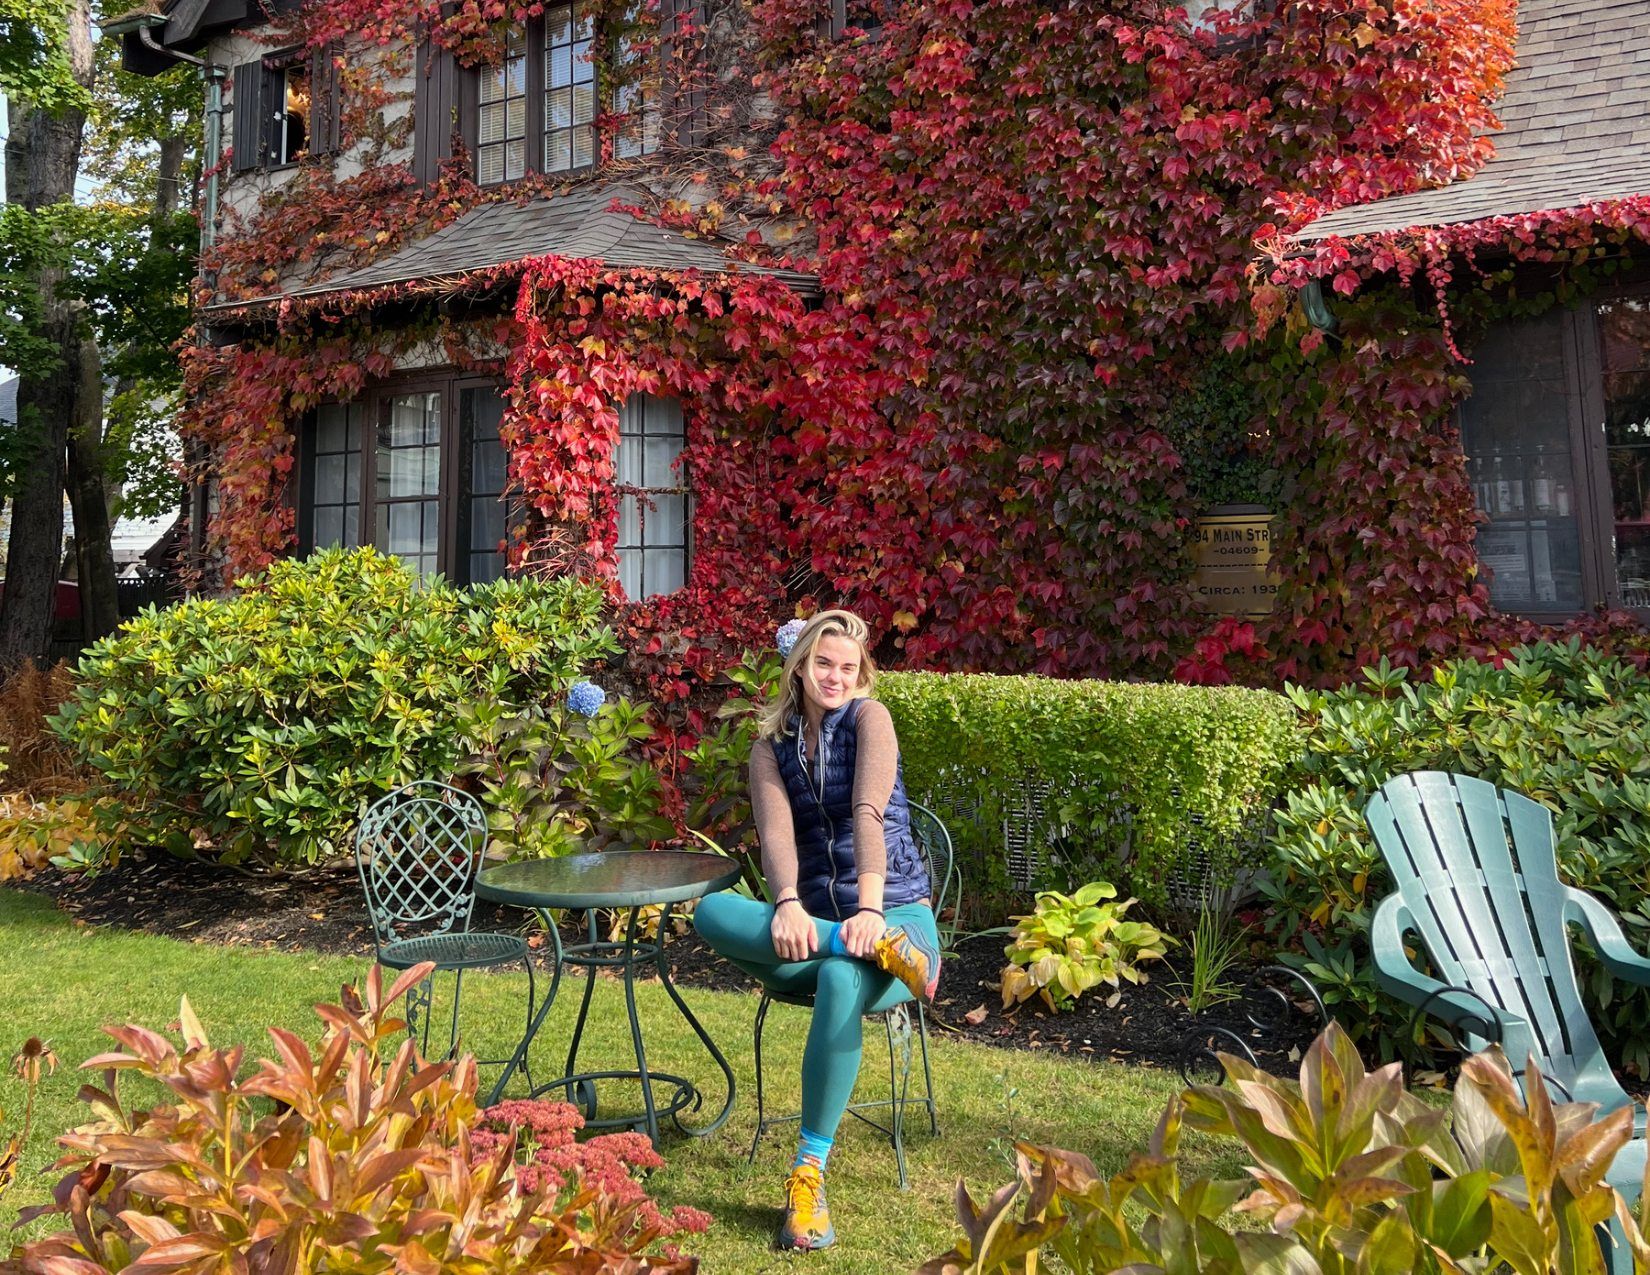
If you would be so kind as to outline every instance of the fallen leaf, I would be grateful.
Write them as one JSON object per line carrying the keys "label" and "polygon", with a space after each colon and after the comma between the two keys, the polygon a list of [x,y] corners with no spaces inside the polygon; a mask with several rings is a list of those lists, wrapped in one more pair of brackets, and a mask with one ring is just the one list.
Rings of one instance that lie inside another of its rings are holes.
{"label": "fallen leaf", "polygon": [[983,1022],[987,1015],[987,1008],[983,1003],[963,1015],[963,1020],[968,1024],[977,1026]]}

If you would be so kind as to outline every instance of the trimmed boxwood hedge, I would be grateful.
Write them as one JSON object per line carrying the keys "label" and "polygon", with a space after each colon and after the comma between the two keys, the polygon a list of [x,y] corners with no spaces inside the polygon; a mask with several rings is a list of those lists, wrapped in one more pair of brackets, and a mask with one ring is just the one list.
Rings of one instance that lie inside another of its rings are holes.
{"label": "trimmed boxwood hedge", "polygon": [[1033,848],[1028,869],[1069,888],[1100,876],[1128,881],[1133,892],[1159,908],[1170,903],[1175,878],[1201,877],[1206,867],[1221,881],[1259,863],[1258,831],[1284,786],[1301,745],[1296,711],[1285,696],[1270,691],[1011,676],[890,672],[879,676],[876,696],[889,707],[898,731],[908,791],[944,817],[967,875],[970,919],[999,920],[990,907],[1026,881],[1012,879],[1004,849],[1005,829]]}

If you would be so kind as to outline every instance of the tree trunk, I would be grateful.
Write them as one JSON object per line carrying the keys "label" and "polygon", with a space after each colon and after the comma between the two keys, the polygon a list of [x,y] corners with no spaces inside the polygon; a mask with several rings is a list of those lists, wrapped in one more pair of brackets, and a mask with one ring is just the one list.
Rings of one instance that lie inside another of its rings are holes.
{"label": "tree trunk", "polygon": [[88,644],[114,631],[120,621],[117,579],[112,553],[111,496],[103,438],[103,405],[101,361],[95,341],[87,336],[81,341],[81,379],[66,451],[66,490],[73,510],[83,637]]}
{"label": "tree trunk", "polygon": [[[65,488],[73,511],[83,636],[88,645],[113,632],[120,622],[117,570],[113,561],[112,538],[120,492],[110,477],[104,434],[104,400],[100,357],[94,341],[85,339],[82,346],[82,374],[74,421],[67,442]],[[160,141],[155,195],[150,216],[150,253],[164,252],[162,231],[179,204],[181,171],[186,139],[177,135]],[[114,387],[116,397],[134,389],[131,378],[122,378]]]}
{"label": "tree trunk", "polygon": [[[33,430],[32,455],[19,457],[20,477],[14,493],[11,531],[7,546],[4,593],[0,597],[0,669],[47,655],[62,542],[63,471],[67,438],[82,383],[80,319],[68,300],[59,295],[64,272],[52,266],[41,270],[36,281],[42,304],[43,334],[60,355],[57,367],[21,370],[17,404],[20,430]],[[10,102],[11,128],[5,151],[8,196],[31,211],[73,198],[85,121],[85,111],[70,107],[53,113],[33,108],[23,100]],[[68,54],[74,79],[89,89],[94,72],[89,0],[72,0],[68,6]]]}

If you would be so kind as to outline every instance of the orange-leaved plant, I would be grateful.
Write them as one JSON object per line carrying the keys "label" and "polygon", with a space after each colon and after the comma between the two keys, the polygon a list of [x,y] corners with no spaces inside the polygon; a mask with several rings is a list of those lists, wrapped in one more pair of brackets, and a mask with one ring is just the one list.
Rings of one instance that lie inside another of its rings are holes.
{"label": "orange-leaved plant", "polygon": [[[1075,1275],[1126,1270],[1135,1275],[1248,1275],[1257,1271],[1361,1275],[1458,1275],[1509,1268],[1521,1275],[1605,1275],[1602,1226],[1614,1222],[1613,1242],[1626,1245],[1637,1270],[1650,1269],[1643,1203],[1637,1217],[1607,1179],[1612,1163],[1634,1136],[1628,1107],[1600,1116],[1594,1103],[1554,1103],[1533,1059],[1520,1083],[1498,1049],[1466,1060],[1448,1113],[1406,1091],[1398,1063],[1368,1072],[1346,1033],[1333,1023],[1303,1056],[1298,1082],[1269,1075],[1232,1056],[1220,1055],[1229,1084],[1193,1087],[1168,1103],[1148,1147],[1107,1180],[1084,1155],[1018,1143],[1018,1178],[978,1205],[959,1182],[956,1201],[964,1234],[952,1250],[923,1264],[918,1275],[1031,1275],[1047,1254]],[[1246,1177],[1221,1181],[1183,1175],[1178,1146],[1183,1125],[1237,1143]],[[1253,1220],[1232,1226],[1233,1211]]]}
{"label": "orange-leaved plant", "polygon": [[[68,1150],[54,1204],[22,1215],[64,1217],[70,1228],[20,1247],[3,1269],[38,1275],[124,1271],[138,1275],[203,1275],[207,1272],[406,1272],[412,1275],[560,1272],[594,1275],[693,1272],[696,1258],[648,1253],[684,1225],[672,1214],[644,1216],[640,1192],[621,1197],[576,1173],[558,1185],[525,1186],[518,1177],[513,1139],[484,1152],[471,1145],[477,1075],[473,1057],[432,1064],[421,1059],[391,1011],[402,994],[432,971],[427,964],[406,971],[386,993],[376,966],[360,992],[345,986],[340,1004],[316,1006],[326,1026],[316,1051],[290,1030],[270,1028],[277,1056],[243,1071],[243,1048],[214,1048],[186,999],[180,1011],[181,1044],[139,1025],[109,1028],[120,1049],[94,1057],[85,1066],[105,1069],[105,1084],[81,1090],[95,1118],[59,1139]],[[146,1110],[128,1110],[115,1091],[119,1072],[133,1073],[164,1086],[168,1099]]]}

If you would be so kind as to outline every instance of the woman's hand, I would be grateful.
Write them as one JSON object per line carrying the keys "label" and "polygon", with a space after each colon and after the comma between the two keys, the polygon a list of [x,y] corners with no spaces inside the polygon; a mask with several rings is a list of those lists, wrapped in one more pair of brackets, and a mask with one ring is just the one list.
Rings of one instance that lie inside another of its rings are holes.
{"label": "woman's hand", "polygon": [[840,931],[844,945],[853,956],[868,960],[873,954],[875,944],[887,927],[884,917],[873,911],[859,911],[842,923]]}
{"label": "woman's hand", "polygon": [[808,959],[817,949],[818,939],[813,920],[799,900],[793,896],[777,905],[770,927],[771,937],[776,954],[783,960],[799,961]]}

